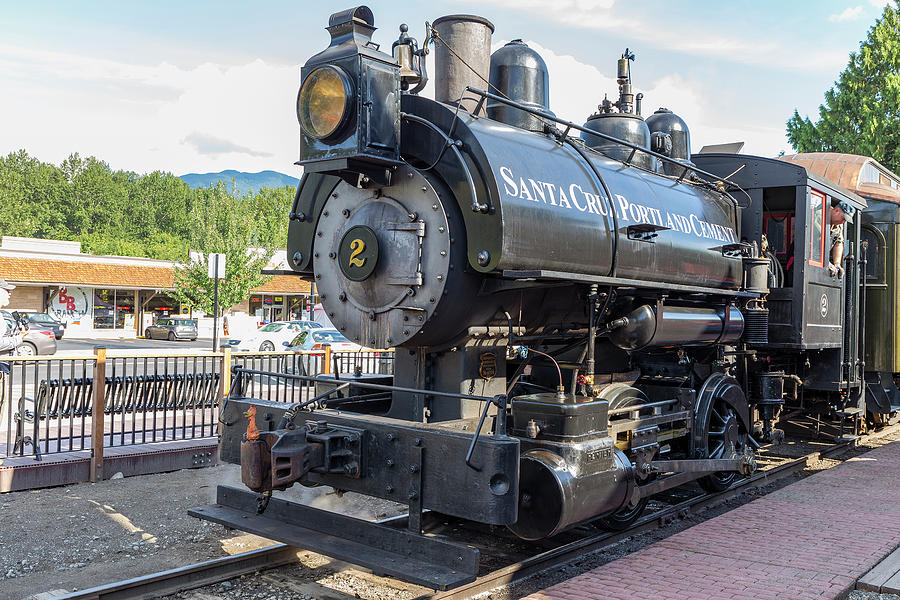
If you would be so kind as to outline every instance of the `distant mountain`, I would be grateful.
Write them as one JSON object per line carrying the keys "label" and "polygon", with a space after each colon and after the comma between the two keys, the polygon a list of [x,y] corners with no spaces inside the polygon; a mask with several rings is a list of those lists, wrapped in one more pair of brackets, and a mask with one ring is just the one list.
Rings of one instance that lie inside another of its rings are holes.
{"label": "distant mountain", "polygon": [[238,192],[243,193],[252,190],[257,191],[264,187],[275,188],[286,186],[294,187],[300,182],[297,178],[281,173],[269,170],[256,173],[249,173],[232,170],[226,170],[218,173],[206,173],[202,174],[192,173],[183,175],[179,177],[192,188],[204,188],[219,181],[223,181],[227,185],[229,190],[232,190],[232,181]]}

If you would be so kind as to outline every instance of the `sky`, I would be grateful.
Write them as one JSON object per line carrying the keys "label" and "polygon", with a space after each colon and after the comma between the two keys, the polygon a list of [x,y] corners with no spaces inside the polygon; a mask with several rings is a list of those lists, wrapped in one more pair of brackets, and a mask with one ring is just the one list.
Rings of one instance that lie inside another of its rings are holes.
{"label": "sky", "polygon": [[[85,2],[0,0],[0,156],[22,149],[45,162],[59,163],[72,153],[97,157],[114,168],[144,173],[160,170],[175,173],[273,170],[298,177],[299,128],[295,110],[300,65],[328,45],[328,15],[351,6],[345,2],[297,0],[248,2],[89,0]],[[494,23],[493,49],[519,37],[542,55],[550,72],[550,108],[559,116],[582,124],[607,94],[616,99],[615,62],[627,46],[637,55],[632,70],[635,91],[644,93],[644,115],[663,105],[681,115],[691,129],[693,152],[708,144],[745,141],[744,153],[768,156],[792,152],[785,136],[785,123],[795,109],[815,120],[819,104],[882,11],[887,0],[739,0],[729,1],[697,0],[434,0],[424,3],[372,0],[377,42],[388,52],[403,22],[421,42],[427,22],[447,14],[478,14]],[[432,96],[433,81],[423,93]]]}

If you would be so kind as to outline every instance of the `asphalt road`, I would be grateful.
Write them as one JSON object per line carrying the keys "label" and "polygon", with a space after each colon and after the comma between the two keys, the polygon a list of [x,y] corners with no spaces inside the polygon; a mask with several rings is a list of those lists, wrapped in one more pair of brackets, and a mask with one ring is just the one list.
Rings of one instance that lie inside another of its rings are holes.
{"label": "asphalt road", "polygon": [[[80,339],[63,337],[63,339],[57,341],[57,353],[90,352],[97,346],[102,346],[108,349],[147,350],[187,351],[206,350],[212,350],[212,338],[200,338],[195,341],[179,340],[172,341],[164,340],[134,339]],[[224,340],[219,340],[220,345]]]}

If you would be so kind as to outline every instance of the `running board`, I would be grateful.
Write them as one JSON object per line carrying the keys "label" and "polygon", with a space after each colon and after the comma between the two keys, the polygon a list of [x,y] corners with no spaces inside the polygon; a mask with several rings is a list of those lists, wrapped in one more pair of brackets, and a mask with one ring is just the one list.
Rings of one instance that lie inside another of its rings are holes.
{"label": "running board", "polygon": [[238,488],[220,485],[217,489],[217,504],[188,509],[189,515],[318,553],[370,569],[377,574],[389,576],[436,590],[446,590],[475,581],[479,562],[479,550],[468,546],[327,511],[273,497],[262,514],[257,514],[257,494]]}

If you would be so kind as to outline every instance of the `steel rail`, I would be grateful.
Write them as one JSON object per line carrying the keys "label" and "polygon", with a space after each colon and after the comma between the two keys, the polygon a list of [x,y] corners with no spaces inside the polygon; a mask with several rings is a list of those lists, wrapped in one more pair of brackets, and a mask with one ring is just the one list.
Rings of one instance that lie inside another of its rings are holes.
{"label": "steel rail", "polygon": [[[856,445],[860,441],[880,438],[900,430],[900,423],[858,438],[846,440],[824,449],[756,473],[721,492],[701,495],[644,516],[628,529],[622,532],[604,533],[580,539],[511,564],[478,577],[474,582],[449,591],[422,595],[413,600],[461,600],[499,587],[518,583],[534,575],[566,564],[588,553],[597,551],[628,538],[659,529],[698,510],[719,504],[756,485],[774,483],[801,471],[811,462],[831,456]],[[100,586],[55,597],[51,600],[147,600],[222,582],[244,574],[271,569],[297,561],[299,549],[283,544],[277,544],[269,547]],[[405,520],[406,514],[379,521],[385,523]]]}

